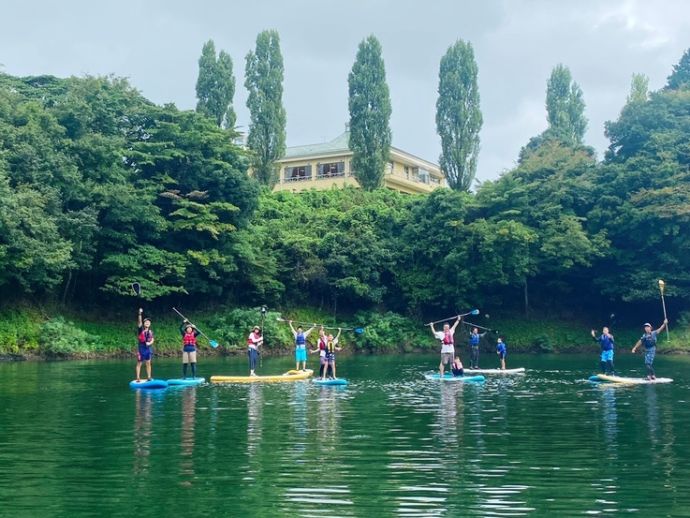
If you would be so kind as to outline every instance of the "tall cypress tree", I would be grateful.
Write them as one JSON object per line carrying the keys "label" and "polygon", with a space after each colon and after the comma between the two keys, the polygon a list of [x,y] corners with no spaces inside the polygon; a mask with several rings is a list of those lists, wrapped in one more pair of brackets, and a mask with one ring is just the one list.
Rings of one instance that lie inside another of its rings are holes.
{"label": "tall cypress tree", "polygon": [[546,106],[549,125],[545,137],[555,138],[569,144],[582,144],[587,125],[587,120],[584,114],[585,105],[582,91],[578,84],[573,81],[569,69],[560,63],[553,70],[547,84]]}
{"label": "tall cypress tree", "polygon": [[380,42],[372,35],[360,43],[354,64],[348,78],[350,123],[349,146],[353,153],[352,163],[353,173],[364,190],[374,190],[382,185],[385,166],[388,161],[391,142],[390,118],[391,110],[390,96],[385,76],[385,69]]}
{"label": "tall cypress tree", "polygon": [[246,57],[245,86],[249,92],[247,106],[250,112],[250,122],[247,144],[252,153],[252,165],[255,177],[263,184],[272,187],[277,180],[275,161],[282,157],[285,151],[285,143],[286,113],[282,103],[284,69],[278,31],[268,30],[260,33],[257,37],[255,51],[250,51]]}
{"label": "tall cypress tree", "polygon": [[666,90],[677,90],[690,88],[690,49],[685,51],[678,64],[674,65],[672,73],[668,76],[667,81]]}
{"label": "tall cypress tree", "polygon": [[451,188],[462,191],[469,191],[476,172],[479,149],[479,133],[483,120],[480,108],[477,80],[478,69],[471,44],[459,40],[450,47],[442,58],[440,63],[438,97],[436,105],[436,123],[441,142],[442,152],[440,158],[440,166]]}
{"label": "tall cypress tree", "polygon": [[199,73],[196,85],[197,101],[197,111],[214,119],[219,127],[227,127],[231,128],[235,126],[236,116],[232,105],[235,89],[235,79],[233,73],[233,63],[231,58],[226,52],[221,50],[217,59],[213,39],[204,44],[199,62]]}
{"label": "tall cypress tree", "polygon": [[648,89],[649,85],[649,79],[645,74],[634,73],[632,76],[630,92],[627,98],[626,104],[646,102],[648,99],[649,93]]}

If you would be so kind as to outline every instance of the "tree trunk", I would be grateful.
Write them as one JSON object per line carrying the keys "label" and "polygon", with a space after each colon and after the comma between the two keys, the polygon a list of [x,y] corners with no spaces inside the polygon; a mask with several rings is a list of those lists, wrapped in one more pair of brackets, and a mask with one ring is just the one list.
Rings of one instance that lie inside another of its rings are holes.
{"label": "tree trunk", "polygon": [[523,286],[524,300],[524,305],[525,317],[529,317],[529,304],[528,287],[528,283],[527,278],[525,278]]}

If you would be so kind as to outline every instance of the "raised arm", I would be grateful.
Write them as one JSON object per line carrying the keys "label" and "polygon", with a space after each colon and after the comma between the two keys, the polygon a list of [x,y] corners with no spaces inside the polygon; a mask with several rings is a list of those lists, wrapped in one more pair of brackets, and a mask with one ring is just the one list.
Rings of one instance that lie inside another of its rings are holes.
{"label": "raised arm", "polygon": [[462,320],[462,316],[458,316],[455,322],[451,328],[451,332],[453,332],[454,333],[458,325]]}
{"label": "raised arm", "polygon": [[289,320],[288,323],[291,330],[294,336],[295,334],[296,336],[296,331],[292,324],[292,320]]}
{"label": "raised arm", "polygon": [[316,328],[316,324],[312,324],[312,327],[307,330],[304,334],[305,338]]}
{"label": "raised arm", "polygon": [[641,346],[642,342],[641,340],[638,340],[632,349],[632,353],[635,353],[640,346]]}
{"label": "raised arm", "polygon": [[594,341],[598,341],[596,335],[596,330],[592,329],[591,331],[591,335]]}
{"label": "raised arm", "polygon": [[665,319],[660,327],[655,331],[657,334],[662,332],[666,327],[668,323],[668,321],[669,320]]}
{"label": "raised arm", "polygon": [[143,313],[143,309],[139,307],[137,319],[137,324],[139,328],[143,327],[143,321],[142,317]]}
{"label": "raised arm", "polygon": [[436,331],[434,327],[434,325],[435,324],[431,323],[429,325],[431,329],[432,333],[435,337]]}

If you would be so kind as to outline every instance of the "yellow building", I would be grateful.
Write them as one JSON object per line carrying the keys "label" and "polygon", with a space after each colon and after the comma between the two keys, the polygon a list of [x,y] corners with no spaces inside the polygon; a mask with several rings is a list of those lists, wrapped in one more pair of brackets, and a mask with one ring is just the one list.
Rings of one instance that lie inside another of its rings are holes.
{"label": "yellow building", "polygon": [[[352,151],[348,147],[349,134],[347,130],[335,139],[325,143],[287,148],[285,157],[277,162],[279,169],[279,180],[274,189],[275,191],[286,190],[296,192],[308,189],[328,189],[334,186],[359,185],[351,170]],[[390,160],[386,167],[384,178],[384,187],[406,193],[428,193],[439,187],[447,187],[446,179],[437,165],[405,152],[395,147],[390,147]]]}

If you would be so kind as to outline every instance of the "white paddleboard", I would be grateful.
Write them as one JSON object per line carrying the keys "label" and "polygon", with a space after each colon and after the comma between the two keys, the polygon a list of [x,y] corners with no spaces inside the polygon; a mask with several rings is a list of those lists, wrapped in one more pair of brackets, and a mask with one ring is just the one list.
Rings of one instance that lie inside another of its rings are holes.
{"label": "white paddleboard", "polygon": [[653,384],[670,383],[674,380],[670,378],[657,378],[650,380],[646,378],[636,378],[616,376],[601,374],[599,374],[590,378],[591,380],[625,384]]}
{"label": "white paddleboard", "polygon": [[513,369],[464,369],[464,373],[475,374],[484,374],[501,375],[524,374],[526,370],[525,368],[515,368]]}

